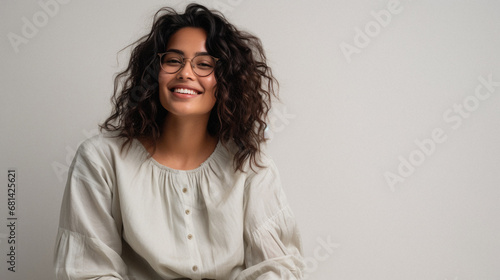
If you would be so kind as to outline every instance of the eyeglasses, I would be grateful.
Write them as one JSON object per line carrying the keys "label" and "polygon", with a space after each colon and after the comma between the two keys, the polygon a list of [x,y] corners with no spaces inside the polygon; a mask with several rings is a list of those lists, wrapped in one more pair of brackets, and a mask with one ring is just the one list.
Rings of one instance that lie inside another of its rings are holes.
{"label": "eyeglasses", "polygon": [[213,57],[207,54],[203,54],[197,55],[190,59],[185,58],[184,56],[178,53],[168,51],[170,52],[160,53],[158,55],[160,58],[160,65],[162,70],[170,74],[176,73],[183,68],[189,59],[193,72],[198,76],[203,77],[210,75],[214,70],[218,58]]}

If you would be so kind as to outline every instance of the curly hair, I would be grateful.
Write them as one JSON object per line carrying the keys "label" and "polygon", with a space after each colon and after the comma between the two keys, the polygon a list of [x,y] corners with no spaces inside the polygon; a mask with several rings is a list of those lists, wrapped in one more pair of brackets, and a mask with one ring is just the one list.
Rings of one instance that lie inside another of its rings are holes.
{"label": "curly hair", "polygon": [[233,161],[235,169],[243,171],[244,164],[248,159],[250,166],[260,166],[258,155],[261,150],[261,145],[265,140],[266,118],[271,106],[272,97],[277,97],[276,87],[278,83],[266,61],[266,57],[260,40],[250,33],[239,30],[227,21],[223,15],[216,11],[212,11],[201,5],[191,4],[186,7],[185,14],[180,14],[170,8],[162,8],[155,15],[151,32],[128,46],[134,46],[127,68],[115,77],[112,101],[114,106],[112,114],[100,126],[100,130],[117,131],[117,136],[125,138],[122,149],[136,137],[144,137],[152,141],[154,148],[159,138],[163,122],[168,113],[161,104],[159,98],[158,76],[160,69],[158,53],[164,52],[171,36],[180,29],[186,27],[203,28],[207,34],[206,49],[213,56],[219,58],[214,71],[217,84],[215,94],[216,102],[210,114],[207,129],[209,134],[218,138],[225,147],[233,140],[236,148]]}

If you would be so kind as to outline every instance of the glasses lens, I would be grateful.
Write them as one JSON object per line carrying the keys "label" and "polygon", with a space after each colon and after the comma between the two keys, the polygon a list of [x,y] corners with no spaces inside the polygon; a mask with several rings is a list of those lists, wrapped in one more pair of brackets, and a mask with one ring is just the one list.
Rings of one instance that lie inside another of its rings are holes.
{"label": "glasses lens", "polygon": [[195,73],[199,76],[207,76],[211,74],[214,70],[215,66],[215,59],[209,55],[198,55],[200,56],[196,56],[192,61],[192,64],[194,68]]}
{"label": "glasses lens", "polygon": [[183,58],[179,54],[173,53],[165,53],[161,58],[161,67],[165,72],[170,73],[174,73],[178,71],[182,66],[183,62]]}
{"label": "glasses lens", "polygon": [[[190,63],[196,75],[203,77],[211,74],[214,70],[216,61],[212,56],[208,55],[198,55],[193,58]],[[182,68],[184,63],[184,59],[182,55],[175,53],[171,53],[167,52],[161,56],[161,68],[166,72],[171,74],[178,72]]]}

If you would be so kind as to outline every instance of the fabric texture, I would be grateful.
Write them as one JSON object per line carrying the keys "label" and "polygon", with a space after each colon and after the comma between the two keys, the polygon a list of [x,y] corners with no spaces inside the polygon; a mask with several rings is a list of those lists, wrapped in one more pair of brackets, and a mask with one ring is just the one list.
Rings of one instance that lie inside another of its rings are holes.
{"label": "fabric texture", "polygon": [[129,148],[121,151],[123,140],[106,133],[87,139],[79,146],[70,168],[61,210],[60,223],[55,248],[54,261],[57,279],[119,279],[128,280],[193,279],[244,280],[301,279],[303,266],[300,238],[293,214],[286,200],[275,165],[269,157],[262,156],[264,167],[253,170],[246,166],[244,172],[234,171],[231,148],[226,148],[219,143],[212,154],[204,163],[194,170],[176,170],[162,165],[152,158],[138,140],[134,140]]}

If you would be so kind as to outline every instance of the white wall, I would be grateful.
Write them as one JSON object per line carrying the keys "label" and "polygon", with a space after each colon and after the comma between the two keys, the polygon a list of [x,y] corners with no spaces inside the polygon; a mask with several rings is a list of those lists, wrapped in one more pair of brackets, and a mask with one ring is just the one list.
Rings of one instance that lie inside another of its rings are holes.
{"label": "white wall", "polygon": [[[280,169],[285,188],[301,228],[308,265],[308,279],[460,280],[473,279],[500,279],[498,264],[500,260],[500,109],[500,30],[500,1],[367,1],[284,1],[207,0],[199,2],[223,10],[232,23],[256,34],[262,39],[281,86],[282,103],[274,109],[269,150]],[[117,52],[146,32],[156,9],[166,5],[183,8],[181,1],[67,1],[43,22],[45,13],[38,1],[1,1],[0,149],[0,279],[52,279],[52,253],[67,168],[79,143],[96,132],[96,125],[109,114],[113,75],[124,66],[125,52],[116,57]],[[8,271],[7,171],[11,167],[17,168],[16,273]],[[375,19],[383,8],[390,13],[382,27]],[[37,30],[25,30],[23,18],[32,23],[38,20]],[[23,38],[17,47],[8,37],[11,32]],[[480,79],[494,81],[488,89]],[[385,178],[390,172],[393,177],[393,187]]]}

